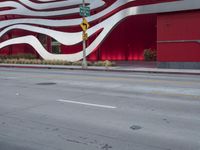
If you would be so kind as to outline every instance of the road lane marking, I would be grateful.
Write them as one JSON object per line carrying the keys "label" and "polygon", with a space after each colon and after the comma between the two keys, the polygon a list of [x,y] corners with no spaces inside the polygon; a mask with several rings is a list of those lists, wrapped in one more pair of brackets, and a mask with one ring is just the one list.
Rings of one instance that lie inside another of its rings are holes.
{"label": "road lane marking", "polygon": [[106,105],[95,104],[91,103],[87,103],[83,102],[73,101],[61,99],[60,99],[56,101],[61,102],[76,104],[90,106],[104,108],[112,109],[116,109],[118,107]]}

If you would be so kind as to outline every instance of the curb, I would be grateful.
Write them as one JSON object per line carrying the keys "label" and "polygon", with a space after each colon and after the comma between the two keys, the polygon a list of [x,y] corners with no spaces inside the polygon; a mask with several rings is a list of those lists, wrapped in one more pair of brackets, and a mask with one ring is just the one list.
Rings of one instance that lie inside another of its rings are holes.
{"label": "curb", "polygon": [[13,64],[0,64],[0,67],[3,68],[19,68],[36,69],[53,69],[70,70],[74,70],[91,71],[97,71],[114,72],[128,72],[142,73],[146,73],[157,74],[155,73],[162,74],[169,74],[186,75],[200,75],[200,70],[194,70],[198,72],[193,72],[185,71],[185,72],[182,70],[178,71],[165,69],[166,70],[153,70],[148,68],[144,68],[144,70],[136,69],[138,68],[130,69],[118,69],[110,67],[111,68],[99,67],[95,68],[89,67],[86,69],[84,69],[80,66],[63,66],[43,65],[31,65]]}

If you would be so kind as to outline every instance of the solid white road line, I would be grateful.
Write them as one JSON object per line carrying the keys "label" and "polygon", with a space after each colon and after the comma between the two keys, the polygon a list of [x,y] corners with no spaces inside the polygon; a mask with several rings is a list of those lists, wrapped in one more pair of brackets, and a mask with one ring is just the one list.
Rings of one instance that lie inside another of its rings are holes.
{"label": "solid white road line", "polygon": [[106,105],[95,104],[82,102],[74,101],[67,100],[61,99],[60,99],[56,101],[61,102],[76,104],[89,106],[98,107],[111,109],[115,109],[118,107]]}

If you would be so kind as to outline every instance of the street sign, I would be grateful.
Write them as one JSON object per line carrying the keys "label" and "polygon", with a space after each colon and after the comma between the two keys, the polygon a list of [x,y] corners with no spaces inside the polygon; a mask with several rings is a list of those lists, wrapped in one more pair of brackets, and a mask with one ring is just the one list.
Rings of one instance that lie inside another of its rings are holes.
{"label": "street sign", "polygon": [[87,33],[83,31],[82,38],[85,42],[88,38],[88,34]]}
{"label": "street sign", "polygon": [[81,24],[80,25],[83,31],[87,31],[90,26],[86,19],[84,17],[83,20]]}
{"label": "street sign", "polygon": [[90,7],[81,5],[80,8],[80,16],[85,17],[91,16],[90,15]]}

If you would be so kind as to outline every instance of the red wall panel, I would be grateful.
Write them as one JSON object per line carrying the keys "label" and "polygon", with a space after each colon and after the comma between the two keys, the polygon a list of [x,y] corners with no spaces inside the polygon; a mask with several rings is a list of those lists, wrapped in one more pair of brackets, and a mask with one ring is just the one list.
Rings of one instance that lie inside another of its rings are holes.
{"label": "red wall panel", "polygon": [[[158,15],[157,20],[157,37],[158,45],[157,43],[158,52],[157,50],[158,56],[158,61],[163,62],[175,62],[173,61],[180,62],[195,62],[193,61],[199,62],[200,60],[200,44],[196,42],[197,43],[193,42],[200,39],[200,19],[199,21],[200,15],[200,11],[195,11],[191,12],[173,13],[166,14],[162,14]],[[185,41],[180,41],[180,40],[184,40]]]}
{"label": "red wall panel", "polygon": [[169,44],[171,43],[167,43],[163,44],[158,44],[158,56],[159,60],[157,61],[172,62],[179,62],[185,61],[192,62],[196,62],[200,61],[200,44],[196,43],[177,43]]}

